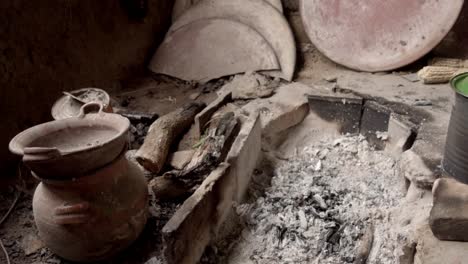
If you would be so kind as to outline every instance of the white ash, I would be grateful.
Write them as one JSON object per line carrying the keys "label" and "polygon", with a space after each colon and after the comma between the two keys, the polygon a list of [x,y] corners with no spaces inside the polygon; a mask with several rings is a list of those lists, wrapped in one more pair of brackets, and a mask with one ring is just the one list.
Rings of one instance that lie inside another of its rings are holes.
{"label": "white ash", "polygon": [[287,161],[281,162],[264,194],[251,204],[244,204],[237,207],[237,212],[246,223],[240,239],[229,254],[227,263],[318,263],[322,264],[351,263],[355,261],[360,239],[368,226],[374,225],[375,229],[373,248],[367,263],[383,264],[398,263],[402,239],[396,230],[392,229],[392,211],[397,211],[403,195],[399,177],[396,172],[395,161],[385,153],[374,151],[363,137],[343,137],[336,140],[324,140],[307,147],[296,156]]}

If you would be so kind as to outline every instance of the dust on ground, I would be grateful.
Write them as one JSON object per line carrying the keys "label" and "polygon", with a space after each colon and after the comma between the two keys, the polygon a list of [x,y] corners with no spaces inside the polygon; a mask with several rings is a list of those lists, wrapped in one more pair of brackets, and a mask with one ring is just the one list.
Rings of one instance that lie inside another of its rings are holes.
{"label": "dust on ground", "polygon": [[[253,202],[237,206],[236,210],[242,221],[243,227],[239,240],[222,243],[226,248],[218,247],[214,263],[318,263],[322,264],[333,263],[354,263],[364,234],[370,227],[374,228],[373,246],[367,263],[383,264],[398,263],[398,259],[402,252],[401,244],[404,237],[394,224],[404,192],[403,180],[398,176],[396,162],[384,152],[375,151],[362,136],[341,136],[336,139],[322,139],[305,147],[288,160],[280,161],[274,172],[269,186],[253,185],[260,189],[265,188],[263,193]],[[254,175],[253,183],[266,182],[263,174]]]}

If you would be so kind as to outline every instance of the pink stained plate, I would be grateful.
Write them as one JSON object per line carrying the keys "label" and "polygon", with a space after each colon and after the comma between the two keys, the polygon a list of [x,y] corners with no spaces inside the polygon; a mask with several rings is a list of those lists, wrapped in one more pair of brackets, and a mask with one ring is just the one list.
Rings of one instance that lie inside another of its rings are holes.
{"label": "pink stained plate", "polygon": [[432,50],[448,33],[458,18],[464,1],[460,0],[361,0],[357,1],[343,0],[301,0],[300,6],[303,23],[310,40],[322,53],[335,62],[353,69],[372,72],[391,70],[407,65],[419,59]]}

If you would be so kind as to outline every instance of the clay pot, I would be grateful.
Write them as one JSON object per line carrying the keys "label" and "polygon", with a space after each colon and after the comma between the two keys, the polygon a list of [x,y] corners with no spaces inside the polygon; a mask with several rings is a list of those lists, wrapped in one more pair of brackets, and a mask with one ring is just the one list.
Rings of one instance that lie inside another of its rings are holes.
{"label": "clay pot", "polygon": [[103,106],[96,103],[88,103],[82,107],[79,116],[71,118],[44,123],[25,130],[12,139],[9,145],[10,151],[23,157],[23,161],[31,170],[42,178],[52,179],[75,178],[108,164],[118,157],[126,146],[130,124],[128,119],[116,114],[110,114],[103,112]]}
{"label": "clay pot", "polygon": [[126,159],[124,154],[107,166],[87,175],[74,180],[68,180],[60,181],[43,179],[38,177],[41,181],[34,194],[33,203],[34,218],[41,238],[48,247],[59,256],[72,261],[87,262],[105,259],[128,247],[139,235],[146,224],[147,216],[148,193],[146,180],[140,168],[135,164]]}

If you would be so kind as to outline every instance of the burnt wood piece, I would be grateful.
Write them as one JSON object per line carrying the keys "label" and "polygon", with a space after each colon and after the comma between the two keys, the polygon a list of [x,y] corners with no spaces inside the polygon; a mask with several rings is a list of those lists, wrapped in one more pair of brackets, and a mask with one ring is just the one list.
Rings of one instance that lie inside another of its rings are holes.
{"label": "burnt wood piece", "polygon": [[157,198],[163,200],[180,198],[182,196],[193,193],[209,174],[212,171],[225,159],[239,131],[239,126],[238,121],[233,112],[228,112],[218,119],[211,120],[210,126],[208,130],[208,134],[204,137],[201,145],[196,151],[190,163],[181,171],[174,170],[166,173],[161,177],[153,179],[150,183],[151,188]]}
{"label": "burnt wood piece", "polygon": [[187,187],[185,183],[174,178],[164,176],[160,176],[155,178],[149,182],[149,186],[155,195],[159,200],[169,201],[170,200],[175,200],[190,196],[191,192],[190,188]]}
{"label": "burnt wood piece", "polygon": [[131,123],[135,125],[135,124],[142,123],[146,125],[150,125],[155,122],[158,118],[159,117],[158,114],[154,113],[149,113],[131,112],[119,112],[117,113],[129,119]]}
{"label": "burnt wood piece", "polygon": [[370,224],[365,230],[358,247],[357,250],[357,254],[355,263],[358,264],[366,264],[369,256],[372,249],[374,237],[374,232],[375,228],[374,228],[373,224]]}
{"label": "burnt wood piece", "polygon": [[136,154],[136,159],[144,168],[153,173],[159,173],[166,162],[172,142],[185,132],[192,124],[196,115],[206,106],[202,103],[191,103],[158,119],[152,124],[145,139],[143,144]]}

